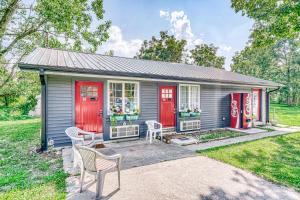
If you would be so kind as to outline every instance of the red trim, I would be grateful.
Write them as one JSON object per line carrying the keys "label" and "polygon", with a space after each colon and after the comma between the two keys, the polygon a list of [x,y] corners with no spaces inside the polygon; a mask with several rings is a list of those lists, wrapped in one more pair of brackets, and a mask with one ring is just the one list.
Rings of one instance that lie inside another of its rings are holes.
{"label": "red trim", "polygon": [[[176,123],[176,94],[176,86],[160,86],[159,91],[160,112],[160,122],[162,123],[163,127],[175,127]],[[164,99],[162,93],[163,91],[164,88]],[[171,90],[171,92],[168,91]]]}
{"label": "red trim", "polygon": [[[95,82],[75,81],[75,126],[86,131],[89,131],[98,133],[102,133],[103,131],[103,83],[101,82]],[[97,88],[96,90],[89,89],[89,90],[86,88],[86,96],[81,96],[81,87],[83,86],[93,86]],[[97,92],[97,96],[88,96],[91,95],[95,95]],[[88,95],[87,91],[89,91]]]}

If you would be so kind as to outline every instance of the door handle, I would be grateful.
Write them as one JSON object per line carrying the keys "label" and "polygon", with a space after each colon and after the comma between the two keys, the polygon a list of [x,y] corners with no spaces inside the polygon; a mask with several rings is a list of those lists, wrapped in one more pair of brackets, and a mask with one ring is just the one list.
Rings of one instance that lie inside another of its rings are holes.
{"label": "door handle", "polygon": [[103,118],[103,111],[101,109],[98,114],[98,116],[102,116]]}

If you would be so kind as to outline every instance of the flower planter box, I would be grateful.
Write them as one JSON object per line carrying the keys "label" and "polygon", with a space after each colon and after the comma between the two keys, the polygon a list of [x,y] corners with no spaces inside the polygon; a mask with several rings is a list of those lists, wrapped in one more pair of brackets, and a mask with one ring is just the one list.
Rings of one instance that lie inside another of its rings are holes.
{"label": "flower planter box", "polygon": [[137,115],[126,115],[126,120],[130,121],[135,120],[137,120],[139,116]]}
{"label": "flower planter box", "polygon": [[195,117],[200,116],[200,112],[191,112],[190,115],[191,117]]}
{"label": "flower planter box", "polygon": [[189,117],[190,115],[190,113],[186,112],[181,112],[180,115],[182,117]]}
{"label": "flower planter box", "polygon": [[124,120],[124,115],[112,115],[114,116],[110,116],[110,120],[113,121],[113,120],[120,121]]}

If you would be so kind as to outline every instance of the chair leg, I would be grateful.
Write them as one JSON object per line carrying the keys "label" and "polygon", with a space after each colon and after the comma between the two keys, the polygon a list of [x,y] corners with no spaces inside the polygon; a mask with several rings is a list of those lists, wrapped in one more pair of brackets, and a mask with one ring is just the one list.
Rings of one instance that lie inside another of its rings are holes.
{"label": "chair leg", "polygon": [[118,172],[118,189],[120,189],[120,165],[117,166]]}
{"label": "chair leg", "polygon": [[98,172],[97,173],[97,178],[96,193],[96,199],[101,199],[103,190],[105,175],[106,174],[100,171]]}
{"label": "chair leg", "polygon": [[85,170],[81,170],[80,184],[80,192],[81,194],[82,190],[84,180]]}
{"label": "chair leg", "polygon": [[149,134],[150,140],[150,145],[152,143],[153,133],[154,132],[150,132]]}

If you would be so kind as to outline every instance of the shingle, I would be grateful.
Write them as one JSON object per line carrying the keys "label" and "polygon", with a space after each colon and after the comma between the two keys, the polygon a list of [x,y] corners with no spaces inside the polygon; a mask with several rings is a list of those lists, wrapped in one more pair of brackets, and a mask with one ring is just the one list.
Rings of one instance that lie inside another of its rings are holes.
{"label": "shingle", "polygon": [[211,67],[203,67],[194,65],[179,63],[175,63],[156,61],[120,57],[86,53],[82,53],[70,51],[45,48],[37,48],[20,62],[19,65],[22,68],[34,68],[36,69],[49,67],[58,71],[74,71],[78,72],[105,73],[109,73],[113,75],[121,75],[128,74],[141,77],[160,78],[171,78],[181,80],[207,81],[218,82],[242,84],[269,86],[276,87],[281,85],[270,81],[264,80],[249,76],[242,75],[240,74]]}

